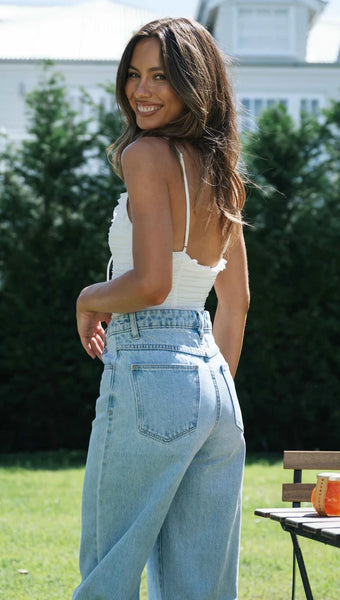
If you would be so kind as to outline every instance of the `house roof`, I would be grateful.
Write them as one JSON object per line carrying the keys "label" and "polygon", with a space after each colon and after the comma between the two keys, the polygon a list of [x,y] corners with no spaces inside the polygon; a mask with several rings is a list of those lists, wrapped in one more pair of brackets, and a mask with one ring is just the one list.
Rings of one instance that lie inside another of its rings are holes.
{"label": "house roof", "polygon": [[85,0],[74,4],[38,6],[30,7],[22,6],[0,5],[0,59],[105,60],[119,60],[126,44],[134,31],[138,30],[142,25],[160,16],[145,10],[117,2],[112,2],[108,0]]}
{"label": "house roof", "polygon": [[[310,26],[316,20],[320,12],[326,7],[329,0],[297,0],[297,3],[304,4],[309,8],[310,12]],[[237,5],[239,2],[240,4],[245,1],[243,0],[199,0],[197,12],[198,14],[198,21],[202,18],[206,9],[210,5],[211,8],[216,7],[215,6],[224,2]],[[248,5],[254,4],[255,5],[262,4],[257,0],[248,0]],[[288,3],[288,0],[280,0],[287,3]],[[265,4],[268,0],[264,0]],[[267,3],[270,4],[270,1]]]}

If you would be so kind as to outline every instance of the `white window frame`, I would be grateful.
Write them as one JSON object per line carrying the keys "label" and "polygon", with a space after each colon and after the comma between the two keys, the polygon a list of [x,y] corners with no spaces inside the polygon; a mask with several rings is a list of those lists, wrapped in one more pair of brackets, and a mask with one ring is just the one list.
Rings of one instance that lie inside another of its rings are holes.
{"label": "white window frame", "polygon": [[[82,92],[78,87],[68,86],[67,91],[67,98],[70,103],[72,109],[78,114],[79,118],[85,120],[90,117],[90,110],[88,106],[82,102]],[[99,86],[84,86],[85,91],[90,95],[93,101],[97,104],[102,104],[107,111],[113,110],[111,97],[105,90],[105,89]]]}
{"label": "white window frame", "polygon": [[[267,108],[269,103],[273,101],[279,103],[280,101],[284,101],[287,107],[287,112],[294,120],[299,121],[301,114],[301,109],[302,101],[306,101],[308,103],[315,101],[318,103],[318,110],[321,114],[321,110],[327,106],[327,99],[325,96],[316,94],[287,94],[276,92],[266,94],[256,93],[249,93],[245,92],[237,94],[237,109],[240,130],[247,131],[255,131],[257,126],[257,115],[255,115],[255,102],[259,100],[266,104],[262,110]],[[246,100],[250,102],[250,108],[247,113],[242,102],[242,101]],[[313,114],[317,114],[314,112],[309,110]]]}
{"label": "white window frame", "polygon": [[[233,18],[234,40],[234,52],[239,56],[247,56],[251,55],[262,56],[293,56],[296,51],[295,26],[295,21],[297,17],[296,12],[296,7],[281,3],[277,5],[269,4],[257,4],[241,3],[233,7]],[[276,10],[280,8],[287,10],[288,14],[289,32],[288,47],[285,51],[280,49],[276,50],[273,46],[261,49],[257,47],[240,48],[239,43],[239,10],[244,9],[253,10],[268,9]]]}
{"label": "white window frame", "polygon": [[[320,98],[316,95],[312,95],[308,97],[304,96],[300,98],[300,111],[304,110],[308,113],[312,113],[314,116],[318,116],[320,113],[322,106],[320,100]],[[303,107],[303,103],[305,103],[307,107]],[[312,106],[315,104],[316,102],[316,106]]]}

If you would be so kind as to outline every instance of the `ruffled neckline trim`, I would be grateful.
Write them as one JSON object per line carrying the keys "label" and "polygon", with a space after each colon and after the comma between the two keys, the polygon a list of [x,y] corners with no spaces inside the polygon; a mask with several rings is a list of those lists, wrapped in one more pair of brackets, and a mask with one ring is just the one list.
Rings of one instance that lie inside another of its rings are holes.
{"label": "ruffled neckline trim", "polygon": [[203,265],[197,261],[197,259],[192,258],[188,253],[182,250],[183,251],[173,251],[174,258],[175,257],[179,257],[184,256],[187,261],[203,270],[206,270],[214,272],[218,272],[225,269],[226,263],[227,265],[227,260],[223,258],[221,258],[217,264],[213,266],[207,265]]}
{"label": "ruffled neckline trim", "polygon": [[[213,266],[207,265],[203,265],[193,258],[186,252],[183,250],[178,251],[173,251],[173,256],[179,258],[183,255],[187,261],[201,269],[206,271],[215,272],[219,272],[225,269],[227,262],[227,260],[221,257],[221,258],[217,264]],[[132,226],[132,222],[130,220],[127,209],[128,194],[127,192],[123,192],[118,199],[118,203],[114,210],[112,222],[114,220],[118,206],[122,206],[122,209],[126,208],[122,214]]]}

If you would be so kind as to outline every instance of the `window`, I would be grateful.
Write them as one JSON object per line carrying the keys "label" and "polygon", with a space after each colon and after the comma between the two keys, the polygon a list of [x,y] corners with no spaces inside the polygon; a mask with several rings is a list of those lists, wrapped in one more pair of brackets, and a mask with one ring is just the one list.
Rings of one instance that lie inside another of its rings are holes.
{"label": "window", "polygon": [[[70,87],[68,98],[71,107],[78,115],[79,119],[83,119],[85,120],[91,118],[91,108],[89,104],[83,97],[81,90]],[[109,95],[100,87],[87,87],[86,91],[89,95],[95,104],[100,105],[104,109],[108,111],[113,109],[112,105],[112,101]]]}
{"label": "window", "polygon": [[218,5],[217,7],[216,7],[209,11],[208,18],[206,23],[206,27],[209,32],[213,35],[215,34],[215,27],[218,15],[219,9]]}
{"label": "window", "polygon": [[237,33],[236,52],[243,54],[250,53],[259,55],[264,54],[286,54],[291,52],[292,26],[291,9],[288,7],[257,6],[259,7],[241,7],[237,8],[236,29]]}
{"label": "window", "polygon": [[256,120],[260,115],[262,111],[276,104],[281,104],[288,108],[288,99],[284,98],[274,98],[270,97],[266,98],[259,98],[256,97],[252,98],[241,98],[241,130],[248,130],[252,131],[256,129]]}
{"label": "window", "polygon": [[300,102],[300,111],[303,112],[307,112],[311,113],[317,117],[320,113],[320,103],[318,99],[312,98],[302,98]]}
{"label": "window", "polygon": [[303,97],[298,94],[290,94],[285,97],[274,96],[262,97],[254,95],[245,97],[240,96],[238,100],[238,107],[239,129],[245,131],[255,131],[257,126],[256,122],[262,111],[276,104],[281,104],[286,107],[288,113],[297,121],[299,120],[302,112],[311,113],[317,117],[321,115],[321,110],[325,104],[325,100],[322,96],[309,98]]}

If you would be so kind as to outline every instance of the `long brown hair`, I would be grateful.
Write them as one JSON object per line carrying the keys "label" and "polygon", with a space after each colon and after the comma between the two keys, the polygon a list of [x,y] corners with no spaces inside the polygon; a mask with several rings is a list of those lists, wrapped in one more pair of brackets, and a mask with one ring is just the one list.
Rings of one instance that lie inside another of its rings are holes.
{"label": "long brown hair", "polygon": [[[129,41],[122,56],[117,72],[116,91],[117,102],[126,119],[126,127],[119,139],[108,149],[108,155],[117,173],[122,177],[121,162],[121,155],[126,146],[138,138],[144,136],[157,136],[169,139],[170,146],[174,149],[176,141],[189,142],[198,150],[202,165],[202,181],[213,187],[215,201],[220,212],[224,239],[230,232],[236,238],[243,222],[241,213],[245,200],[245,189],[237,168],[240,152],[240,142],[237,130],[236,116],[230,79],[226,73],[226,60],[222,55],[210,33],[200,24],[185,18],[163,18],[149,23],[140,29]],[[137,126],[135,115],[125,94],[125,86],[132,55],[136,45],[139,41],[148,38],[159,39],[165,77],[188,109],[176,120],[159,129],[142,130]]]}

